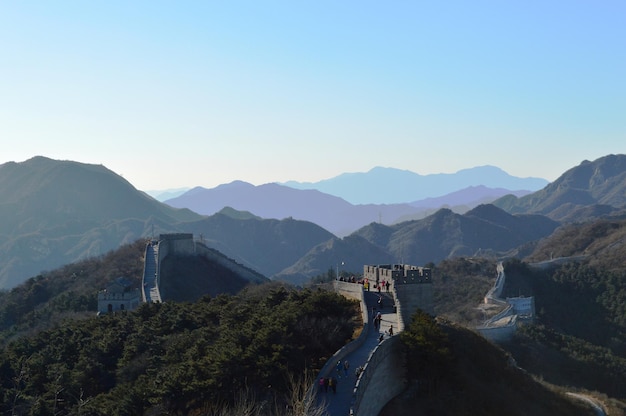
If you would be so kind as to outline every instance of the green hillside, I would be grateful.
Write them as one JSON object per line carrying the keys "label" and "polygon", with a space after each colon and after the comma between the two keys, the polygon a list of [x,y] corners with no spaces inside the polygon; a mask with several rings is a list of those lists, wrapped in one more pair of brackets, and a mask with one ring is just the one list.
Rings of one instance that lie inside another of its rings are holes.
{"label": "green hillside", "polygon": [[[620,154],[616,155],[608,155],[593,161],[585,161],[565,172],[556,180],[537,192],[518,198],[510,195],[496,200],[493,204],[512,213],[533,213],[545,215],[557,220],[563,220],[578,208],[597,205],[604,206],[604,215],[607,207],[612,207],[612,211],[622,209],[626,204],[626,155]],[[595,215],[592,211],[589,215]]]}
{"label": "green hillside", "polygon": [[552,259],[569,258],[578,259],[586,263],[610,270],[624,270],[626,266],[626,244],[622,244],[626,238],[626,219],[620,218],[613,219],[608,218],[600,220],[569,224],[561,227],[549,237],[539,241],[535,248],[524,260],[533,263],[548,262]]}
{"label": "green hillside", "polygon": [[293,400],[287,394],[294,386],[289,382],[319,369],[334,352],[352,338],[357,323],[353,318],[359,315],[354,303],[337,294],[321,291],[297,291],[275,284],[245,291],[235,296],[220,295],[216,298],[205,298],[195,303],[177,303],[143,304],[137,311],[63,322],[54,328],[10,342],[0,353],[0,411],[4,414],[69,414],[112,415],[171,414],[202,415],[214,409],[238,405],[237,398],[243,397],[259,408],[265,403],[265,414],[280,415]]}
{"label": "green hillside", "polygon": [[379,415],[384,416],[411,414],[447,416],[468,415],[531,415],[535,416],[574,415],[595,415],[590,407],[567,397],[564,393],[539,382],[526,372],[517,367],[510,355],[473,332],[443,320],[438,321],[418,311],[406,330],[400,335],[406,346],[407,362],[407,378],[412,381],[409,389],[389,403]]}
{"label": "green hillside", "polygon": [[141,237],[149,236],[153,231],[174,228],[174,224],[202,217],[186,209],[173,209],[136,190],[130,183],[101,165],[92,165],[68,161],[59,161],[41,157],[36,157],[21,163],[10,162],[0,166],[0,279],[0,287],[10,288],[45,270],[50,270],[83,259],[103,254],[122,245],[131,243]]}
{"label": "green hillside", "polygon": [[[130,244],[125,245],[104,255],[69,264],[49,272],[45,272],[27,280],[9,291],[0,292],[0,342],[18,335],[26,334],[56,325],[64,318],[82,318],[94,316],[97,310],[97,292],[119,277],[124,277],[136,287],[141,287],[146,241],[142,239]],[[205,295],[216,296],[220,294],[235,294],[252,283],[269,282],[266,278],[236,263],[219,252],[211,252],[211,259],[200,256],[186,256],[168,255],[163,260],[161,274],[161,287],[165,301],[195,301]]]}

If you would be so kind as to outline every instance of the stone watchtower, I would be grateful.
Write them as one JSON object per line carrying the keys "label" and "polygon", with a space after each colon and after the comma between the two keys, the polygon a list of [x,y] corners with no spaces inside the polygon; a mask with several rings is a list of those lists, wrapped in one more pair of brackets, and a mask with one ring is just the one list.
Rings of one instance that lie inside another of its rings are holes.
{"label": "stone watchtower", "polygon": [[370,281],[378,283],[384,281],[392,283],[396,304],[403,326],[410,321],[411,317],[416,310],[420,309],[432,315],[434,314],[432,279],[432,272],[430,268],[421,267],[403,264],[388,264],[386,265],[368,265],[364,266],[364,277]]}

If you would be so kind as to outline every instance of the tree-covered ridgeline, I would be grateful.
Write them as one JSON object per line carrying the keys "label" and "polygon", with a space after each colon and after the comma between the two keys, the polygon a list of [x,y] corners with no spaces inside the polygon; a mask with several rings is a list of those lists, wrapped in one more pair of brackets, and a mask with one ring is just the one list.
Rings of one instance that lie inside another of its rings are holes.
{"label": "tree-covered ridgeline", "polygon": [[536,269],[516,260],[506,262],[507,280],[512,286],[523,285],[535,295],[537,319],[535,324],[522,327],[513,340],[505,346],[514,356],[520,366],[552,383],[563,385],[572,385],[603,392],[621,400],[626,399],[626,272],[618,269],[605,269],[585,263],[571,263],[547,270]]}
{"label": "tree-covered ridgeline", "polygon": [[448,416],[465,415],[534,415],[538,416],[573,415],[587,416],[594,413],[588,405],[574,402],[564,395],[536,380],[529,374],[517,367],[511,355],[474,332],[441,318],[435,318],[419,310],[413,314],[411,321],[400,335],[405,359],[406,377],[410,385],[398,398],[391,401],[381,412],[382,416],[414,413],[417,408],[420,414]]}
{"label": "tree-covered ridgeline", "polygon": [[413,315],[407,328],[399,334],[406,352],[406,377],[410,380],[421,379],[428,389],[435,389],[440,378],[450,371],[453,359],[448,338],[434,318],[421,310],[417,310]]}
{"label": "tree-covered ridgeline", "polygon": [[582,339],[587,342],[609,348],[616,355],[626,357],[626,270],[608,270],[582,263],[569,263],[556,268],[543,270],[530,267],[525,263],[515,260],[506,263],[507,283],[509,295],[514,295],[517,291],[516,287],[522,286],[526,287],[527,295],[534,295],[538,322],[559,332]]}
{"label": "tree-covered ridgeline", "polygon": [[[515,258],[505,262],[506,283],[504,296],[535,296],[536,324],[522,326],[514,339],[502,347],[510,352],[520,366],[536,376],[554,384],[572,386],[605,393],[622,401],[626,396],[626,270],[613,268],[609,269],[585,262],[574,262],[547,269],[536,268]],[[433,268],[434,275],[435,309],[438,315],[466,325],[471,325],[472,311],[495,280],[495,263],[479,259],[458,258],[440,263]],[[421,330],[437,333],[423,315],[419,320]]]}
{"label": "tree-covered ridgeline", "polygon": [[97,311],[97,292],[118,277],[122,276],[130,280],[140,287],[144,261],[145,240],[139,240],[131,244],[124,245],[104,255],[87,259],[50,271],[43,272],[9,291],[0,291],[0,346],[8,339],[21,335],[27,335],[49,327],[70,316],[77,317],[91,316]]}
{"label": "tree-covered ridgeline", "polygon": [[1,413],[42,415],[63,414],[116,415],[145,414],[192,414],[212,403],[231,404],[244,391],[262,402],[274,403],[283,400],[291,380],[298,375],[321,368],[329,356],[351,339],[357,324],[358,305],[337,294],[320,290],[297,290],[278,285],[263,285],[246,290],[236,296],[221,295],[213,299],[205,298],[195,303],[144,304],[136,311],[83,320],[66,321],[54,328],[30,337],[22,337],[8,344],[0,355]]}

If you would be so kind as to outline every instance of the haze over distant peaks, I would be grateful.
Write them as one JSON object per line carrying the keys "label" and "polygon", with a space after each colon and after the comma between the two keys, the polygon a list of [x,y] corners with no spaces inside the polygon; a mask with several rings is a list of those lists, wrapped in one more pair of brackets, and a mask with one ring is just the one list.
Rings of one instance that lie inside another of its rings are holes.
{"label": "haze over distant peaks", "polygon": [[501,169],[494,166],[488,165],[461,170],[455,173],[446,173],[422,175],[410,171],[393,168],[376,167],[365,173],[345,173],[332,178],[312,183],[291,181],[282,184],[297,189],[315,189],[328,194],[340,197],[353,204],[385,204],[400,203],[441,196],[466,188],[480,185],[491,188],[503,188],[511,190],[521,190],[536,191],[546,186],[550,182],[544,179],[535,177],[521,178],[510,175]]}
{"label": "haze over distant peaks", "polygon": [[156,190],[152,190],[146,191],[144,192],[159,201],[162,201],[178,197],[188,191],[191,188],[172,188],[174,189]]}

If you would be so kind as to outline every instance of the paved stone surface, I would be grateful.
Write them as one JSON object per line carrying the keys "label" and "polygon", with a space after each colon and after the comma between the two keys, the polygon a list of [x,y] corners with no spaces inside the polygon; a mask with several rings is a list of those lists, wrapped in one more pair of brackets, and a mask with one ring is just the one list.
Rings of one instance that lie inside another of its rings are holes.
{"label": "paved stone surface", "polygon": [[[319,400],[325,402],[327,406],[328,415],[333,416],[346,416],[350,415],[350,410],[353,400],[353,392],[357,379],[354,371],[360,366],[364,366],[373,349],[378,345],[380,334],[385,338],[389,337],[388,331],[391,325],[393,325],[395,336],[397,324],[397,316],[393,308],[393,297],[391,293],[382,292],[383,302],[383,310],[377,308],[378,295],[377,291],[365,292],[365,301],[368,308],[370,319],[367,337],[361,347],[349,354],[345,358],[350,364],[347,377],[343,370],[339,373],[335,370],[329,375],[337,378],[337,388],[335,393],[329,388],[327,392],[321,390],[318,395]],[[380,328],[374,328],[372,316],[372,307],[376,307],[381,313],[382,319]]]}

